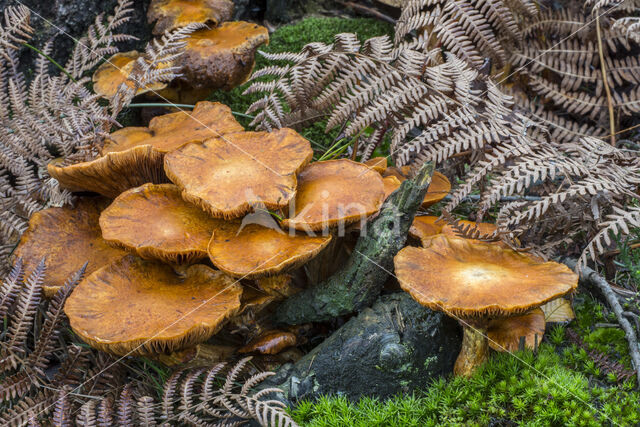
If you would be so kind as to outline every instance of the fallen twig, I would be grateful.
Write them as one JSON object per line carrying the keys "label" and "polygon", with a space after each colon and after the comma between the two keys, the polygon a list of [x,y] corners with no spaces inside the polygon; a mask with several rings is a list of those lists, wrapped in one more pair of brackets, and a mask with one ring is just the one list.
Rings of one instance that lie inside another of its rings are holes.
{"label": "fallen twig", "polygon": [[360,4],[350,1],[341,1],[336,1],[344,6],[368,15],[370,15],[389,23],[396,25],[396,20],[388,15],[384,14],[377,10],[364,5]]}
{"label": "fallen twig", "polygon": [[[623,309],[618,300],[618,298],[607,281],[595,271],[585,266],[578,272],[580,276],[580,282],[590,287],[596,287],[605,299],[615,314],[619,324],[625,333],[625,336],[629,345],[629,350],[632,364],[636,372],[637,384],[640,388],[640,347],[638,343],[638,334],[633,327],[627,318]],[[578,262],[574,259],[567,258],[561,261],[571,268],[575,270]]]}

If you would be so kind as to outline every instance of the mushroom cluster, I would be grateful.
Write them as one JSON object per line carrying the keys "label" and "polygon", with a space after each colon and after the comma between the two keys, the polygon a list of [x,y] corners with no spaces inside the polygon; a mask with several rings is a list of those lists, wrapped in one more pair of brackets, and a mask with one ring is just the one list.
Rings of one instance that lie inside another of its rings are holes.
{"label": "mushroom cluster", "polygon": [[[16,251],[16,256],[39,261],[43,256],[56,270],[48,287],[53,293],[67,274],[88,261],[87,274],[68,299],[65,308],[72,329],[91,346],[119,355],[143,355],[166,354],[198,345],[217,333],[227,323],[236,323],[249,310],[257,311],[295,292],[289,272],[302,266],[329,244],[336,229],[363,220],[379,211],[385,196],[382,175],[366,165],[345,159],[309,163],[313,154],[309,141],[287,127],[270,132],[246,132],[234,119],[228,107],[217,103],[199,102],[191,113],[174,113],[155,117],[147,127],[131,127],[115,131],[104,145],[101,156],[91,161],[69,165],[51,163],[48,169],[63,187],[82,194],[75,208],[51,208],[34,215]],[[272,338],[279,343],[276,349],[295,341],[288,334],[286,339]],[[86,192],[101,194],[89,198]]]}
{"label": "mushroom cluster", "polygon": [[[169,83],[159,83],[139,89],[137,95],[147,94],[152,98],[156,96],[173,102],[190,104],[205,99],[212,90],[218,89],[229,90],[245,82],[253,70],[255,53],[258,47],[270,41],[268,31],[265,27],[252,23],[240,21],[228,22],[233,16],[234,4],[231,0],[151,0],[147,14],[148,22],[154,25],[153,34],[160,35],[192,23],[202,24],[207,26],[190,34],[185,41],[184,53],[176,59],[174,64],[161,64],[165,66],[178,66],[181,70],[181,76]],[[97,69],[93,75],[94,91],[99,95],[109,99],[115,96],[119,86],[127,81],[136,61],[143,55],[137,51],[116,53]]]}

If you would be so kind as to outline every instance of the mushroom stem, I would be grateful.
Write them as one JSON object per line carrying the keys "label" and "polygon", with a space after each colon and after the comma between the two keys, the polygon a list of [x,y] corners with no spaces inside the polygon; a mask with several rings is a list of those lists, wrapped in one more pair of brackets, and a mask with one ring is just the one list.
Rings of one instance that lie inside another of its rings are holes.
{"label": "mushroom stem", "polygon": [[487,322],[474,322],[466,321],[462,323],[463,331],[463,336],[462,347],[454,367],[454,375],[468,378],[472,376],[478,367],[479,367],[487,360],[488,356]]}

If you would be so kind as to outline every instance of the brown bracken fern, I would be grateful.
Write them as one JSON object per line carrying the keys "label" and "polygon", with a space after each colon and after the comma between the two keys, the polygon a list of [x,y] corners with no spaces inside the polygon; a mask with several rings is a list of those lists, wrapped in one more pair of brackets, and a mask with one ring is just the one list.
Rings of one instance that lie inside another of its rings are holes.
{"label": "brown bracken fern", "polygon": [[44,419],[51,415],[55,419],[64,415],[68,407],[54,404],[61,394],[69,395],[70,390],[84,384],[82,390],[89,395],[98,396],[108,392],[114,386],[113,367],[105,370],[100,383],[88,377],[96,369],[102,369],[108,365],[112,365],[110,357],[100,356],[96,358],[94,353],[72,344],[66,344],[63,336],[66,325],[66,317],[62,310],[67,297],[84,275],[84,267],[71,276],[50,301],[43,301],[42,285],[46,278],[44,260],[28,274],[19,259],[4,280],[0,289],[0,317],[6,326],[2,330],[0,345],[0,398],[1,404],[0,421],[3,425],[22,425]]}
{"label": "brown bracken fern", "polygon": [[[618,5],[602,6],[591,13],[587,10],[569,8],[545,11],[523,27],[523,41],[510,57],[516,78],[515,89],[521,89],[515,99],[524,112],[547,127],[553,140],[560,142],[570,142],[582,137],[603,137],[610,134],[608,103],[605,85],[607,81],[616,124],[627,125],[633,116],[640,113],[640,61],[637,52],[640,47],[630,17],[614,19],[629,12]],[[604,68],[607,79],[603,79],[600,55],[600,48],[604,59]],[[601,25],[601,44],[598,41],[596,25]]]}
{"label": "brown bracken fern", "polygon": [[470,150],[479,152],[497,147],[504,152],[518,151],[530,143],[524,131],[524,118],[512,113],[510,97],[503,94],[492,81],[484,77],[453,55],[447,54],[442,58],[438,52],[423,53],[406,48],[396,48],[387,37],[375,37],[361,44],[354,34],[338,34],[333,45],[318,43],[309,44],[298,54],[264,54],[270,60],[290,62],[284,65],[267,67],[254,73],[253,80],[269,75],[270,81],[255,81],[245,93],[264,92],[264,97],[253,104],[248,111],[257,113],[253,124],[265,129],[284,126],[295,126],[318,117],[328,117],[327,130],[347,123],[343,132],[347,137],[362,137],[363,143],[359,145],[363,160],[367,160],[388,133],[391,138],[391,156],[398,166],[433,161],[442,162],[459,153]]}
{"label": "brown bracken fern", "polygon": [[[197,26],[189,26],[166,35],[160,40],[149,45],[145,53],[138,61],[130,79],[121,86],[117,96],[106,106],[98,102],[98,97],[86,88],[91,69],[106,57],[118,51],[115,44],[132,37],[114,32],[130,18],[132,1],[119,0],[112,16],[105,19],[101,14],[84,37],[78,40],[64,72],[51,73],[52,65],[43,55],[38,58],[30,83],[19,69],[18,57],[23,43],[28,41],[33,31],[29,24],[30,12],[24,6],[7,7],[4,12],[4,22],[0,22],[0,273],[9,266],[8,258],[20,235],[26,228],[28,218],[34,212],[49,206],[59,206],[71,201],[71,194],[59,188],[57,181],[49,177],[46,168],[47,163],[56,158],[77,161],[95,156],[104,138],[116,123],[115,118],[131,99],[139,87],[158,81],[170,80],[177,75],[178,69],[170,64],[181,52],[184,38]],[[50,53],[54,43],[49,42],[41,50],[46,54]]]}
{"label": "brown bracken fern", "polygon": [[[245,424],[249,420],[256,420],[261,426],[282,427],[292,427],[297,425],[285,411],[285,405],[279,401],[270,399],[269,396],[282,391],[275,388],[267,388],[254,392],[250,391],[273,373],[269,372],[262,372],[241,380],[240,375],[251,358],[244,358],[229,370],[225,377],[222,373],[226,367],[224,363],[217,364],[208,369],[202,368],[177,371],[169,378],[164,386],[164,393],[161,401],[157,401],[151,396],[141,395],[130,384],[126,385],[115,399],[87,400],[77,411],[76,424],[88,427],[107,425],[127,426],[132,425],[182,425],[215,426],[237,426]],[[70,407],[68,394],[63,391],[59,396],[58,405],[62,408]]]}
{"label": "brown bracken fern", "polygon": [[538,14],[538,7],[534,1],[528,0],[409,0],[403,10],[397,24],[395,34],[395,41],[398,45],[402,44],[416,50],[427,51],[438,46],[454,54],[472,66],[478,68],[482,66],[486,58],[491,58],[499,66],[506,64],[510,49],[514,44],[522,40],[519,23]]}
{"label": "brown bracken fern", "polygon": [[[475,236],[487,240],[501,238],[514,247],[518,241],[526,246],[535,245],[540,253],[554,255],[571,243],[582,252],[581,263],[594,258],[612,244],[610,234],[625,233],[638,222],[638,210],[626,207],[631,199],[639,199],[634,190],[638,185],[638,151],[612,147],[595,137],[607,135],[608,116],[597,52],[585,17],[571,21],[577,12],[539,12],[527,2],[468,2],[491,22],[492,33],[504,35],[497,43],[480,43],[466,33],[472,26],[463,28],[476,52],[458,58],[434,29],[447,19],[461,26],[462,18],[451,11],[461,5],[435,1],[409,1],[396,28],[395,44],[383,36],[360,42],[353,34],[339,34],[332,45],[312,42],[299,53],[267,54],[267,58],[279,64],[256,71],[246,92],[265,94],[248,109],[257,115],[253,124],[263,129],[304,124],[316,120],[327,120],[327,129],[340,128],[342,137],[354,138],[361,160],[367,160],[388,134],[390,138],[390,156],[397,165],[418,165],[429,160],[446,167],[461,160],[470,165],[444,209],[451,212],[476,189],[481,189],[479,219],[489,211],[497,212],[498,232],[493,236]],[[629,55],[632,42],[614,33],[605,21],[606,62],[616,111],[622,119],[637,111],[638,58]],[[517,75],[512,97],[488,76],[490,63],[480,64],[487,57],[501,62],[508,51]],[[491,7],[504,12],[499,16],[512,31],[499,31],[498,17],[488,12]],[[528,196],[503,205],[503,197]],[[502,54],[490,53],[488,46],[502,46]],[[541,45],[552,41],[557,43],[552,49]],[[569,33],[575,38],[562,39]]]}

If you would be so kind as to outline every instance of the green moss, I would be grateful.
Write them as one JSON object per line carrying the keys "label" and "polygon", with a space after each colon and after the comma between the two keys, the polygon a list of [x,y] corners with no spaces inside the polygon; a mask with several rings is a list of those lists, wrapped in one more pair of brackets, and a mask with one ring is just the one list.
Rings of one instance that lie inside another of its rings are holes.
{"label": "green moss", "polygon": [[[304,401],[293,411],[296,421],[305,426],[459,426],[516,425],[533,426],[582,425],[586,426],[617,425],[638,425],[640,421],[640,393],[634,390],[635,382],[631,381],[615,386],[607,386],[607,377],[597,369],[586,353],[567,343],[563,327],[555,327],[548,331],[547,337],[536,354],[529,351],[512,354],[500,353],[493,354],[488,363],[471,379],[452,378],[437,380],[429,389],[407,396],[401,396],[382,402],[375,399],[363,399],[353,404],[343,397],[324,397],[313,403]],[[591,330],[594,317],[602,316],[602,306],[591,299],[583,298],[577,308],[577,321],[571,325],[588,345],[601,348],[609,354],[616,354],[623,359],[627,357],[624,337],[609,329]]]}
{"label": "green moss", "polygon": [[[376,20],[359,18],[353,19],[329,18],[307,18],[294,25],[283,26],[270,35],[270,44],[259,49],[268,53],[291,52],[299,52],[307,44],[313,42],[331,43],[335,35],[344,32],[356,33],[361,41],[376,36],[387,35],[391,36],[394,28],[390,25]],[[245,112],[249,106],[261,96],[253,95],[246,96],[242,95],[248,84],[246,84],[227,92],[223,91],[215,91],[207,98],[212,101],[218,101],[231,107],[234,112]],[[314,144],[316,148],[327,147],[339,132],[335,130],[325,135],[325,121],[319,121],[302,130],[301,133]],[[262,56],[257,53],[255,69],[259,69],[272,64]],[[244,126],[248,126],[250,119],[239,119]]]}

